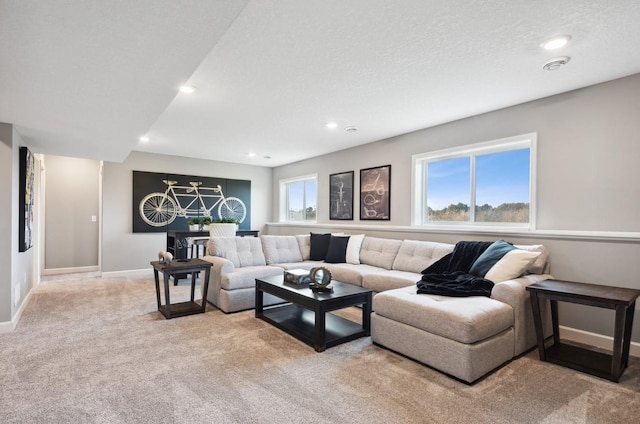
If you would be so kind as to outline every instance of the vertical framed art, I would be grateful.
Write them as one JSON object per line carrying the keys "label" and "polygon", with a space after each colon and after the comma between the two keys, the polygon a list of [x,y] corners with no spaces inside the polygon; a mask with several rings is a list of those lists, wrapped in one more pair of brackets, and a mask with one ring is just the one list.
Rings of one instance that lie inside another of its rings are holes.
{"label": "vertical framed art", "polygon": [[19,156],[19,252],[24,252],[32,247],[33,239],[33,219],[34,197],[34,158],[28,147],[20,147]]}
{"label": "vertical framed art", "polygon": [[330,175],[330,220],[353,220],[353,195],[354,171],[349,171]]}
{"label": "vertical framed art", "polygon": [[360,170],[360,220],[390,220],[390,189],[391,165],[375,167]]}

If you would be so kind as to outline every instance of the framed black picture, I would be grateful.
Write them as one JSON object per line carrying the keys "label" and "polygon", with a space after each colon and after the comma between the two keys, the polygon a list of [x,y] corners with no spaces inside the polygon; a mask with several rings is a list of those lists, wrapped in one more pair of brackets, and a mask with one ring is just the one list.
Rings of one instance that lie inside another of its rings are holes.
{"label": "framed black picture", "polygon": [[353,195],[354,171],[349,171],[330,175],[330,220],[353,220]]}
{"label": "framed black picture", "polygon": [[168,230],[186,231],[191,218],[208,218],[213,221],[225,219],[235,219],[239,224],[239,230],[250,230],[251,220],[251,181],[210,177],[137,171],[133,171],[133,195],[132,212],[133,232],[164,232]]}
{"label": "framed black picture", "polygon": [[24,252],[31,248],[33,243],[33,226],[34,218],[33,214],[34,202],[34,180],[35,172],[34,168],[35,164],[33,155],[27,147],[20,147],[19,154],[19,252]]}
{"label": "framed black picture", "polygon": [[360,220],[390,220],[390,189],[391,165],[375,167],[360,170]]}

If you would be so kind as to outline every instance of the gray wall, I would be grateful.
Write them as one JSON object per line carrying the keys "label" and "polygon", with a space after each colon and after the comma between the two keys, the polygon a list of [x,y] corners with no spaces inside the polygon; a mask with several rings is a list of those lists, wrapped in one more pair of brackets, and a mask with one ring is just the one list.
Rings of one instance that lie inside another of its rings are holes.
{"label": "gray wall", "polygon": [[98,267],[99,229],[99,223],[91,220],[92,216],[98,217],[100,200],[99,186],[100,180],[100,162],[95,160],[73,158],[54,156],[46,156],[44,162],[46,170],[45,197],[46,210],[45,219],[45,242],[44,265],[45,270],[64,268],[93,267]]}
{"label": "gray wall", "polygon": [[[18,203],[19,187],[19,148],[24,145],[23,141],[11,124],[0,123],[0,191],[2,198],[0,202],[0,232],[5,235],[0,242],[0,325],[3,329],[12,320],[23,303],[34,284],[33,267],[34,256],[37,249],[37,240],[34,240],[34,246],[25,252],[18,252],[18,244],[19,236],[18,231],[19,207]],[[36,170],[40,164],[36,160]],[[35,184],[39,182],[38,177]]]}
{"label": "gray wall", "polygon": [[[395,137],[367,145],[275,168],[273,176],[273,218],[278,218],[279,180],[317,172],[319,177],[318,226],[299,227],[276,224],[268,226],[268,232],[295,234],[311,231],[338,229],[352,233],[362,232],[383,237],[430,240],[454,243],[463,239],[493,240],[505,234],[435,232],[411,227],[411,155],[420,153],[533,132],[538,133],[537,176],[537,231],[526,235],[507,234],[506,240],[524,244],[544,243],[551,252],[552,272],[556,278],[623,287],[640,288],[640,221],[638,214],[640,207],[640,168],[638,164],[640,157],[640,74]],[[387,222],[364,222],[359,220],[358,192],[355,193],[354,222],[328,220],[329,205],[328,180],[331,173],[355,170],[355,187],[359,186],[359,169],[391,163],[392,167],[391,190],[391,220]],[[610,311],[561,303],[561,325],[612,336],[613,323]],[[640,341],[640,314],[636,312],[633,340]]]}
{"label": "gray wall", "polygon": [[122,163],[104,162],[103,181],[102,272],[146,269],[150,269],[149,261],[157,259],[157,252],[166,248],[166,233],[132,233],[132,171],[162,172],[210,177],[251,180],[251,229],[262,231],[266,222],[270,219],[272,170],[269,168],[154,154],[134,152]]}
{"label": "gray wall", "polygon": [[[12,268],[11,266],[14,243],[12,236],[6,236],[12,234],[12,223],[14,214],[17,214],[17,205],[12,204],[13,178],[13,151],[12,126],[8,124],[0,123],[0,194],[1,198],[0,205],[0,234],[6,235],[0,238],[0,323],[10,321],[12,316],[11,288],[12,286]],[[17,252],[17,241],[16,239],[15,250]]]}

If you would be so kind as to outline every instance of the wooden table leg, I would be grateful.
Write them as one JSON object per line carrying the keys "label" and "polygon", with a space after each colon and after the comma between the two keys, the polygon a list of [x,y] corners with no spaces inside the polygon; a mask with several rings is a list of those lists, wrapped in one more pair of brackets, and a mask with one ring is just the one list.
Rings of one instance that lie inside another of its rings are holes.
{"label": "wooden table leg", "polygon": [[537,344],[540,360],[545,361],[546,359],[546,355],[544,343],[544,338],[542,321],[539,301],[537,293],[532,291],[530,294],[530,298],[532,309],[534,321],[534,326],[536,334]]}
{"label": "wooden table leg", "polygon": [[191,275],[191,297],[190,299],[192,303],[194,300],[195,293],[196,277],[197,273],[196,272],[192,272]]}
{"label": "wooden table leg", "polygon": [[628,361],[630,349],[631,336],[632,330],[635,307],[635,300],[631,305],[627,307],[625,321],[625,326],[623,346],[622,357],[622,364],[625,369],[628,365]]}
{"label": "wooden table leg", "polygon": [[165,309],[167,313],[167,318],[171,318],[170,299],[170,295],[169,291],[170,285],[170,273],[166,271],[163,274],[164,278],[165,298],[166,306],[165,304]]}
{"label": "wooden table leg", "polygon": [[626,308],[620,305],[616,307],[614,333],[613,348],[611,366],[611,380],[617,382],[622,372],[623,368],[622,362],[625,328]]}
{"label": "wooden table leg", "polygon": [[154,275],[156,291],[157,299],[157,304],[158,310],[160,310],[161,304],[160,290],[159,283],[159,279],[158,270],[154,269]]}
{"label": "wooden table leg", "polygon": [[263,299],[264,293],[262,290],[260,281],[256,281],[255,300],[255,317],[259,317],[263,315]]}
{"label": "wooden table leg", "polygon": [[362,307],[362,325],[366,336],[370,336],[371,322],[372,298],[371,293],[367,293],[366,300]]}
{"label": "wooden table leg", "polygon": [[322,305],[317,305],[315,311],[315,319],[314,342],[314,347],[317,352],[323,352],[326,348],[326,312]]}
{"label": "wooden table leg", "polygon": [[558,301],[556,300],[550,299],[550,305],[552,320],[553,336],[554,344],[560,344],[559,326],[558,309]]}

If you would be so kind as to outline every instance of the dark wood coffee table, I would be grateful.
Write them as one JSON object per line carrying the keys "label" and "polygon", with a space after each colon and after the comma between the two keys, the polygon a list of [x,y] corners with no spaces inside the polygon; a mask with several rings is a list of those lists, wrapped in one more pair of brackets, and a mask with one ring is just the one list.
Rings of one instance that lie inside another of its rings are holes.
{"label": "dark wood coffee table", "polygon": [[[526,287],[530,294],[539,354],[540,359],[613,381],[617,383],[628,362],[632,327],[636,299],[640,296],[640,290],[557,280],[547,280],[532,284]],[[559,337],[558,308],[557,301],[576,303],[615,310],[615,322],[612,354],[607,354],[590,349],[562,343]],[[553,344],[545,348],[540,303],[542,299],[550,299],[553,331]]]}
{"label": "dark wood coffee table", "polygon": [[[212,263],[201,259],[192,259],[188,260],[174,260],[169,264],[157,261],[152,261],[151,264],[154,270],[155,283],[158,309],[167,319],[199,313],[204,313],[206,309],[208,285]],[[171,276],[176,277],[177,274],[191,273],[192,280],[191,285],[191,294],[190,301],[170,304],[170,286],[169,281]],[[202,290],[203,296],[199,305],[194,299],[196,276],[201,271],[206,271],[202,282]],[[161,305],[161,299],[159,279],[159,272],[163,273],[164,288],[165,296],[165,305]]]}
{"label": "dark wood coffee table", "polygon": [[[372,300],[372,290],[332,280],[333,293],[315,293],[310,289],[308,284],[298,285],[284,282],[284,276],[275,276],[260,279],[256,279],[256,299],[255,316],[277,327],[296,338],[313,347],[317,352],[321,352],[330,347],[362,337],[370,336],[370,319]],[[356,323],[328,312],[345,308],[362,305],[362,323]],[[265,308],[263,302],[264,292],[280,298],[291,303]]]}

